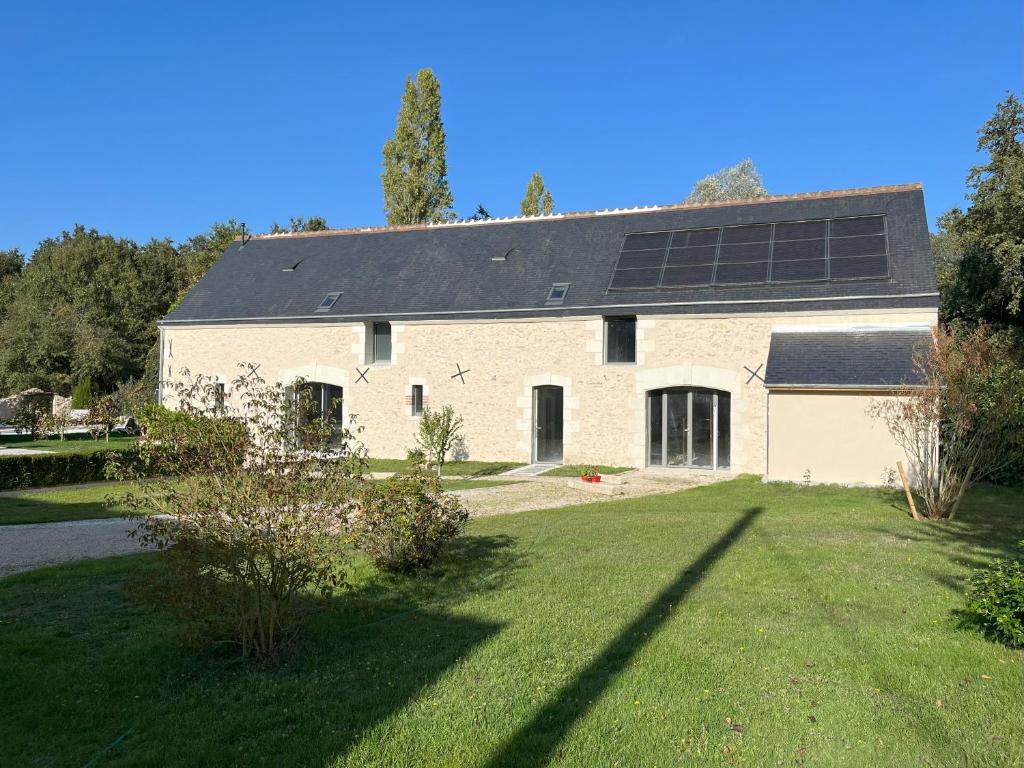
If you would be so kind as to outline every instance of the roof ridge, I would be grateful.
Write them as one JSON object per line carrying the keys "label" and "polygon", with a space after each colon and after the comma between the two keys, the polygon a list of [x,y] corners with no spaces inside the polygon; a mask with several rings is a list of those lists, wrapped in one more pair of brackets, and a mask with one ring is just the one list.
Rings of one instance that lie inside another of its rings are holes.
{"label": "roof ridge", "polygon": [[412,231],[459,227],[485,226],[489,225],[628,214],[727,207],[754,204],[817,199],[825,199],[891,192],[914,191],[924,189],[921,181],[912,183],[799,193],[703,203],[682,203],[547,214],[532,216],[514,216],[475,220],[460,220],[449,222],[388,226],[340,228],[306,232],[294,232],[254,234],[248,239],[276,239]]}

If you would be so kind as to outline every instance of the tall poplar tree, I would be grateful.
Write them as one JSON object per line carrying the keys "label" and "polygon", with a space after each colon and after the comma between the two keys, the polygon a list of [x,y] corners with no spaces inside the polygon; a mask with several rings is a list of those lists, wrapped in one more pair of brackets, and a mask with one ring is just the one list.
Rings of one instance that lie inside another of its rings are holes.
{"label": "tall poplar tree", "polygon": [[452,195],[447,181],[446,138],[440,112],[441,99],[439,82],[430,69],[421,69],[414,78],[407,77],[394,135],[384,144],[382,180],[385,212],[389,226],[447,221],[454,218]]}
{"label": "tall poplar tree", "polygon": [[532,176],[527,186],[525,195],[521,203],[521,214],[525,216],[550,215],[554,209],[554,202],[552,194],[546,187],[539,170]]}

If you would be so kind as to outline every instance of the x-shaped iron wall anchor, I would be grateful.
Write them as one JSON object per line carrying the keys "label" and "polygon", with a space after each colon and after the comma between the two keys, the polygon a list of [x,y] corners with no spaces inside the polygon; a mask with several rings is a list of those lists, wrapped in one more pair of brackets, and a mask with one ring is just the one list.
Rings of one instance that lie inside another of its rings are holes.
{"label": "x-shaped iron wall anchor", "polygon": [[457,362],[457,373],[452,375],[450,378],[453,379],[457,377],[461,380],[464,385],[465,381],[464,375],[471,371],[468,369],[463,371]]}
{"label": "x-shaped iron wall anchor", "polygon": [[357,385],[361,381],[368,384],[367,373],[368,375],[369,367],[362,371],[356,367],[358,377],[356,383]]}
{"label": "x-shaped iron wall anchor", "polygon": [[746,383],[749,384],[755,377],[762,381],[762,383],[765,383],[765,380],[759,373],[764,365],[763,363],[759,364],[755,371],[746,366],[743,366],[745,371],[751,374],[748,378]]}

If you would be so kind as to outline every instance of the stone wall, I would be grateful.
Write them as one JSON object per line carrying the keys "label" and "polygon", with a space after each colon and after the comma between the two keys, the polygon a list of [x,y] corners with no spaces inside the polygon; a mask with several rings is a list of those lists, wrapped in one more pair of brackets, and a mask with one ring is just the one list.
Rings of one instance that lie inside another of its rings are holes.
{"label": "stone wall", "polygon": [[402,457],[413,444],[418,421],[411,413],[409,398],[412,384],[423,384],[425,404],[434,407],[452,404],[465,420],[466,447],[472,459],[530,461],[532,457],[532,389],[539,385],[558,385],[564,389],[564,462],[643,466],[646,460],[646,391],[671,386],[699,386],[730,392],[732,401],[732,471],[764,474],[767,469],[767,393],[759,379],[748,374],[766,362],[772,325],[825,324],[934,323],[935,312],[905,312],[683,317],[678,315],[642,316],[637,321],[637,364],[604,364],[602,317],[523,320],[392,323],[392,363],[364,364],[366,327],[361,323],[310,325],[245,325],[189,328],[169,327],[164,330],[163,375],[173,381],[185,368],[230,382],[238,373],[238,362],[257,363],[266,380],[288,382],[299,376],[344,387],[344,412],[365,428],[362,437],[373,457]]}

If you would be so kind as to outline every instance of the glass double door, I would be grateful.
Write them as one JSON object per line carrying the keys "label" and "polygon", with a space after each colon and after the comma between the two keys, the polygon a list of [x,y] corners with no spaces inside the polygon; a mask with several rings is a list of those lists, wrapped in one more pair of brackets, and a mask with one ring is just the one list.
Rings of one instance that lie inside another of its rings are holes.
{"label": "glass double door", "polygon": [[729,421],[730,397],[728,393],[701,389],[675,388],[648,392],[648,464],[652,466],[671,466],[715,469],[729,467]]}

